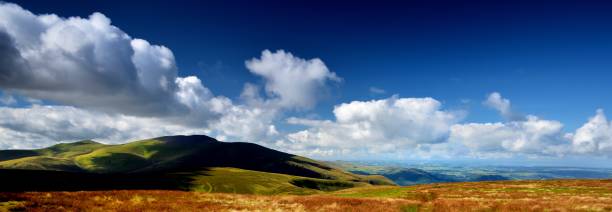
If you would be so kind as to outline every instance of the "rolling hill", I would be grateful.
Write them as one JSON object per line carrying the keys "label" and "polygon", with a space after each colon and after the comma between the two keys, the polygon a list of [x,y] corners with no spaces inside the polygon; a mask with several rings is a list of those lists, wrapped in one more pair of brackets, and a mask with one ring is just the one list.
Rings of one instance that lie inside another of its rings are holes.
{"label": "rolling hill", "polygon": [[436,171],[429,171],[418,168],[403,167],[397,166],[389,166],[371,165],[361,164],[356,162],[338,161],[333,162],[329,162],[346,171],[357,174],[366,175],[380,175],[385,177],[402,186],[434,183],[447,182],[469,182],[488,181],[509,180],[513,179],[493,173],[472,173],[467,171],[460,173],[468,176],[458,176],[451,173]]}
{"label": "rolling hill", "polygon": [[[354,187],[376,185],[393,185],[393,182],[384,177],[375,175],[369,176],[351,173],[322,162],[270,149],[253,143],[233,142],[220,142],[207,136],[196,135],[192,136],[169,136],[138,141],[117,145],[106,145],[89,140],[55,145],[47,148],[32,150],[4,150],[0,152],[0,172],[0,190],[28,190],[33,189],[56,190],[65,189],[69,190],[132,189],[172,189],[244,193],[310,193]],[[37,182],[37,176],[44,176],[45,182]]]}

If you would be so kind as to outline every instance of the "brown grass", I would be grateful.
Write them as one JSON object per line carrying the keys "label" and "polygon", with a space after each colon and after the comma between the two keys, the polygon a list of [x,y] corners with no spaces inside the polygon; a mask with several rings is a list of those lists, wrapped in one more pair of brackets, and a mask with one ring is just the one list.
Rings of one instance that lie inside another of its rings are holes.
{"label": "brown grass", "polygon": [[381,187],[376,186],[351,189],[320,195],[295,196],[285,195],[268,196],[260,195],[250,195],[153,190],[65,192],[0,193],[0,211],[4,209],[36,211],[200,211],[366,211],[370,212],[377,211],[612,211],[612,180],[550,180],[548,181],[518,181],[463,183],[449,183],[402,187],[385,186]]}
{"label": "brown grass", "polygon": [[335,193],[337,195],[354,197],[367,196],[380,196],[395,197],[410,200],[415,200],[419,202],[415,207],[423,211],[612,211],[612,180],[544,180],[542,181],[507,181],[485,182],[451,183],[445,183],[393,188],[391,187],[383,188],[371,187],[342,190]]}
{"label": "brown grass", "polygon": [[42,192],[8,193],[0,194],[0,201],[10,200],[14,205],[9,209],[18,210],[26,209],[30,211],[120,211],[252,211],[256,210],[263,211],[370,211],[375,208],[379,211],[397,211],[406,204],[417,203],[408,200],[396,199],[376,199],[335,197],[315,195],[309,196],[291,196],[287,195],[279,196],[250,195],[192,192],[152,190],[135,190],[129,191],[121,190],[118,191],[57,192]]}

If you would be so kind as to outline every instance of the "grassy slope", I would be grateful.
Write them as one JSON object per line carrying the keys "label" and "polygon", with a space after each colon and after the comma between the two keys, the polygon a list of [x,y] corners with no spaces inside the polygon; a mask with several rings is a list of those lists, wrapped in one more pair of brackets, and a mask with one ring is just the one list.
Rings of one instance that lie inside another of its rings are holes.
{"label": "grassy slope", "polygon": [[[328,180],[295,176],[289,175],[255,171],[232,168],[211,168],[210,170],[199,172],[195,175],[191,176],[192,183],[188,190],[206,192],[236,193],[245,194],[314,194],[323,191],[331,191],[348,188],[362,186],[369,186],[369,184],[361,182],[350,182],[338,180]],[[309,183],[318,187],[303,186]]]}
{"label": "grassy slope", "polygon": [[35,150],[6,150],[0,151],[0,168],[17,169],[42,170],[65,171],[83,171],[74,160],[76,156],[89,153],[100,148],[106,147],[106,145],[88,140],[71,143],[67,143],[59,144],[46,148]]}
{"label": "grassy slope", "polygon": [[[393,182],[381,176],[366,176],[350,173],[318,161],[273,150],[252,143],[232,143],[220,142],[205,136],[172,136],[138,141],[120,145],[105,145],[90,141],[84,141],[66,144],[59,144],[45,149],[22,151],[0,151],[0,158],[12,160],[0,160],[0,168],[61,171],[109,174],[139,174],[166,177],[173,174],[172,181],[176,180],[176,173],[182,173],[181,185],[186,181],[192,180],[196,183],[188,189],[207,190],[208,183],[213,185],[213,191],[225,192],[262,193],[308,193],[312,190],[334,190],[351,187],[369,185],[393,185]],[[214,168],[210,167],[231,167],[236,168]],[[154,182],[166,179],[153,179]]]}
{"label": "grassy slope", "polygon": [[33,156],[31,157],[27,157],[6,161],[0,162],[0,167],[4,168],[13,169],[43,170],[64,171],[82,171],[73,161],[69,159],[53,157],[41,156]]}

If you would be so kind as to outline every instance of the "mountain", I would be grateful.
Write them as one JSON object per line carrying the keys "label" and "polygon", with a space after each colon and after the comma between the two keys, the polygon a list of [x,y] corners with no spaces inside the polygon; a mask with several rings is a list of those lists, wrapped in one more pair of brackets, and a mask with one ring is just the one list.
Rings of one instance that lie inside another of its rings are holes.
{"label": "mountain", "polygon": [[392,166],[366,165],[355,162],[339,161],[335,161],[333,162],[329,162],[346,171],[357,174],[364,175],[381,175],[391,180],[395,183],[402,186],[411,185],[444,182],[458,182],[459,180],[454,178],[453,176],[430,172],[421,169]]}
{"label": "mountain", "polygon": [[441,182],[456,182],[457,180],[449,176],[428,172],[420,169],[412,168],[392,168],[387,171],[380,174],[390,179],[396,183],[400,185],[411,185],[432,183]]}
{"label": "mountain", "polygon": [[[195,135],[191,136],[167,136],[117,145],[107,145],[88,140],[72,143],[58,144],[47,148],[32,150],[0,150],[0,170],[0,178],[19,179],[23,181],[15,184],[0,185],[0,190],[13,186],[13,191],[34,184],[38,175],[48,180],[56,180],[59,187],[74,190],[105,189],[109,187],[114,189],[131,188],[144,189],[155,188],[250,193],[305,193],[339,189],[359,186],[382,185],[393,185],[391,181],[381,176],[369,176],[350,173],[322,162],[270,149],[253,143],[233,142],[221,142],[207,136]],[[52,183],[45,182],[43,186],[49,187]]]}
{"label": "mountain", "polygon": [[460,165],[444,163],[437,164],[433,163],[413,164],[407,165],[400,162],[390,162],[344,161],[328,162],[346,171],[357,174],[362,174],[366,175],[370,174],[381,175],[393,181],[399,185],[408,185],[423,184],[445,182],[469,182],[492,181],[523,180],[560,179],[608,179],[612,178],[612,169],[608,168],[578,167],[558,167],[536,166],[499,166],[487,165],[483,166],[475,165]]}

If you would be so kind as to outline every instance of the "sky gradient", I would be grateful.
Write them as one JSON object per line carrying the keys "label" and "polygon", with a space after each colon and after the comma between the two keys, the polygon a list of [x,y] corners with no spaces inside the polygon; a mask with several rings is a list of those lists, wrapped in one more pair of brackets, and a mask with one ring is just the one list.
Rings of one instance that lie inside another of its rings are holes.
{"label": "sky gradient", "polygon": [[[574,163],[578,165],[588,160],[605,165],[612,153],[612,130],[604,113],[612,110],[611,88],[612,52],[612,4],[601,1],[504,1],[421,1],[349,4],[305,1],[275,2],[226,1],[209,3],[152,1],[146,4],[131,2],[118,4],[107,1],[15,1],[19,9],[2,4],[0,28],[6,38],[0,55],[24,62],[26,75],[13,74],[20,68],[0,69],[0,89],[3,93],[0,148],[30,148],[46,146],[57,142],[91,138],[113,143],[166,133],[204,133],[226,140],[255,142],[277,149],[319,158],[353,159],[368,155],[367,159],[456,159],[468,155],[467,159],[495,158],[506,161],[548,161],[552,164]],[[59,30],[56,37],[43,35],[62,24],[69,17],[80,17],[89,23],[78,24],[77,28],[93,35],[72,49],[66,47],[79,42],[69,39],[70,32]],[[33,15],[54,14],[62,20],[31,30],[14,30],[25,24],[18,11],[30,11]],[[89,32],[85,25],[97,26],[92,14],[97,12],[111,23],[101,22],[130,37],[123,41],[95,40],[106,33],[117,33],[112,30]],[[59,114],[74,110],[91,120],[86,122],[54,120],[40,110],[51,110]],[[40,58],[53,58],[57,61],[79,61],[82,67],[65,74],[65,63],[50,65]],[[98,126],[89,122],[116,122],[118,118],[135,129],[112,125]],[[89,69],[93,72],[110,69],[118,73],[81,74],[80,70]],[[44,128],[28,121],[36,118],[49,121]],[[25,46],[19,42],[30,43],[29,36],[42,40],[40,44]],[[167,128],[156,132],[147,125],[169,124]],[[89,45],[93,46],[92,57],[80,60]],[[105,46],[126,51],[105,54]],[[6,60],[3,67],[17,66],[15,61]],[[167,87],[155,87],[160,79],[165,79]],[[141,60],[133,58],[134,53],[143,52]],[[61,76],[67,74],[73,77],[47,78],[39,76]],[[133,133],[120,133],[129,128]],[[99,62],[110,59],[109,65]],[[133,42],[137,38],[147,42]]]}

